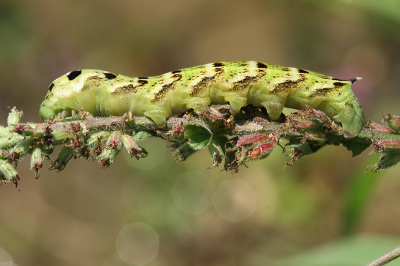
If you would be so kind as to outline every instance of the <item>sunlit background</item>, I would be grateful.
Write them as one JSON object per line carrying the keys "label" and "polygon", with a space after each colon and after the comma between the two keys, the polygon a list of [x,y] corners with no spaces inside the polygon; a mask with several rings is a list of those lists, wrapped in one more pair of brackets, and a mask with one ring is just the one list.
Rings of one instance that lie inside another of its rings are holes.
{"label": "sunlit background", "polygon": [[[18,165],[21,192],[16,192],[13,185],[0,186],[0,265],[147,265],[151,266],[178,265],[309,265],[363,265],[400,244],[400,165],[378,174],[365,174],[365,168],[378,160],[378,156],[368,156],[370,149],[354,159],[344,147],[327,147],[283,170],[287,158],[279,147],[265,160],[249,164],[236,174],[213,168],[208,151],[201,151],[182,163],[174,163],[166,140],[158,139],[141,143],[149,152],[148,159],[131,159],[124,150],[110,168],[101,171],[96,163],[82,159],[72,161],[61,174],[47,169],[51,163],[46,160],[39,179],[35,180],[27,158]],[[250,1],[126,0],[113,1],[43,0],[0,0],[0,123],[5,124],[9,105],[24,111],[23,121],[39,122],[39,106],[52,80],[74,69],[95,68],[133,76],[147,76],[212,62],[242,60],[252,60],[307,69],[344,79],[360,76],[364,79],[355,83],[354,90],[362,105],[366,118],[379,122],[385,112],[400,115],[400,1],[396,0],[300,0]],[[400,265],[399,260],[389,265]]]}

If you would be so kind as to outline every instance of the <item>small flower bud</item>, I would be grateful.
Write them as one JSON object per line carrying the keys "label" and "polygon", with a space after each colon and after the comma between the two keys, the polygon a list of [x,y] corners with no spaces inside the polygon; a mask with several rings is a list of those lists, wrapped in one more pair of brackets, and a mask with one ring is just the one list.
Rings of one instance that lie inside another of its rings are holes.
{"label": "small flower bud", "polygon": [[275,147],[276,146],[276,142],[274,141],[270,141],[272,142],[264,143],[259,145],[254,149],[250,153],[248,157],[251,160],[259,160],[268,157]]}
{"label": "small flower bud", "polygon": [[7,121],[8,126],[16,125],[16,124],[20,123],[21,117],[23,116],[23,112],[16,109],[16,107],[15,107],[13,108],[12,108],[9,114]]}
{"label": "small flower bud", "polygon": [[389,153],[384,153],[380,160],[377,164],[373,165],[371,171],[373,172],[377,172],[385,170],[390,167],[396,165],[400,160],[400,153],[398,152],[387,152]]}
{"label": "small flower bud", "polygon": [[7,136],[3,137],[0,138],[0,146],[2,149],[6,149],[15,145],[19,142],[23,141],[24,140],[24,136],[18,135],[20,134],[13,133],[12,132],[11,137]]}
{"label": "small flower bud", "polygon": [[396,116],[388,114],[382,119],[388,124],[389,127],[395,131],[400,131],[400,117],[398,116]]}
{"label": "small flower bud", "polygon": [[304,142],[314,142],[321,143],[321,144],[326,142],[326,138],[325,138],[320,134],[318,134],[306,133],[303,139],[301,140]]}
{"label": "small flower bud", "polygon": [[270,136],[265,134],[254,134],[256,135],[251,135],[240,137],[235,146],[238,148],[245,146],[252,145],[266,141],[270,139]]}
{"label": "small flower bud", "polygon": [[10,158],[16,162],[22,159],[31,149],[32,148],[30,148],[33,143],[33,141],[31,137],[26,137],[26,138],[14,146],[9,152],[14,158]]}
{"label": "small flower bud", "polygon": [[376,140],[372,139],[372,143],[375,147],[375,151],[377,152],[384,151],[400,151],[400,141],[392,140]]}
{"label": "small flower bud", "polygon": [[223,150],[219,144],[213,141],[208,145],[208,148],[210,154],[211,154],[213,165],[213,167],[215,167],[219,165],[225,157]]}
{"label": "small flower bud", "polygon": [[8,137],[10,133],[10,129],[7,127],[5,127],[1,126],[0,129],[0,138],[3,137],[7,136]]}
{"label": "small flower bud", "polygon": [[97,158],[96,158],[102,169],[105,168],[109,167],[113,162],[116,157],[119,153],[122,147],[122,144],[120,140],[121,138],[121,131],[116,131],[112,132],[108,140],[107,141],[106,146]]}
{"label": "small flower bud", "polygon": [[33,149],[31,156],[31,160],[30,169],[34,171],[36,179],[39,177],[39,169],[42,168],[42,164],[43,158],[42,154],[41,149],[36,147],[36,148]]}
{"label": "small flower bud", "polygon": [[[70,131],[55,131],[51,133],[51,138],[50,137],[48,142],[55,145],[64,143],[67,139],[69,139],[74,136],[74,135],[75,134]],[[51,140],[51,142],[50,142],[50,138]]]}
{"label": "small flower bud", "polygon": [[[230,161],[228,168],[229,169],[237,171],[244,164],[249,161],[262,159],[267,157],[272,151],[276,145],[279,141],[279,137],[273,134],[268,135],[262,134],[257,134],[253,135],[245,136],[239,138],[235,144],[233,148],[227,148],[226,152],[227,152],[228,161]],[[230,158],[234,157],[233,160]],[[234,156],[231,155],[234,154]]]}
{"label": "small flower bud", "polygon": [[396,132],[393,129],[380,125],[372,121],[369,121],[368,124],[369,128],[381,131],[390,132]]}
{"label": "small flower bud", "polygon": [[185,142],[186,143],[178,143],[171,145],[172,150],[171,152],[171,156],[174,157],[175,162],[178,162],[186,160],[186,159],[197,151],[198,150],[194,150],[189,143]]}
{"label": "small flower bud", "polygon": [[20,179],[17,172],[14,168],[11,163],[7,162],[7,160],[4,160],[0,159],[0,171],[3,175],[6,180],[6,181],[14,183],[16,185],[18,184],[18,180]]}
{"label": "small flower bud", "polygon": [[30,125],[26,124],[16,124],[14,127],[14,132],[19,133],[17,134],[31,135],[34,133],[34,130]]}
{"label": "small flower bud", "polygon": [[71,159],[74,158],[76,151],[77,150],[69,148],[65,146],[64,146],[60,152],[57,158],[52,164],[50,168],[51,169],[55,169],[59,171],[63,170]]}
{"label": "small flower bud", "polygon": [[50,128],[48,124],[39,124],[35,126],[34,131],[34,135],[41,136],[39,135],[49,134],[50,132]]}
{"label": "small flower bud", "polygon": [[182,125],[179,125],[175,126],[172,130],[172,135],[175,139],[175,140],[179,142],[183,142],[185,138],[185,127]]}
{"label": "small flower bud", "polygon": [[106,131],[101,131],[90,135],[86,142],[88,146],[88,147],[93,148],[98,145],[107,141],[110,136],[110,132]]}
{"label": "small flower bud", "polygon": [[146,157],[148,153],[147,152],[146,150],[141,147],[134,141],[132,137],[129,136],[124,134],[121,138],[123,144],[126,150],[127,150],[131,157],[135,157],[137,159]]}

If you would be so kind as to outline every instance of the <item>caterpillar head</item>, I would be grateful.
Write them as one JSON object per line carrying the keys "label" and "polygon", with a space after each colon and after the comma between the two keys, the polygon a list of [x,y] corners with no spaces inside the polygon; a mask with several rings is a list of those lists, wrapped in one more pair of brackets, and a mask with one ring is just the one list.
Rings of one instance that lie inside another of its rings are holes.
{"label": "caterpillar head", "polygon": [[360,104],[357,99],[355,95],[351,92],[345,100],[341,101],[331,100],[333,101],[324,101],[319,105],[317,109],[324,112],[331,118],[336,122],[341,123],[344,131],[344,138],[352,138],[358,135],[362,128],[365,122],[364,114]]}
{"label": "caterpillar head", "polygon": [[50,107],[44,105],[44,103],[43,102],[39,110],[39,114],[42,120],[44,121],[49,120],[53,120],[55,118],[56,114],[55,110]]}
{"label": "caterpillar head", "polygon": [[358,135],[358,134],[362,129],[365,122],[364,114],[359,102],[355,96],[350,100],[345,102],[344,110],[333,118],[334,120],[342,123],[345,138],[352,138]]}
{"label": "caterpillar head", "polygon": [[[49,89],[46,95],[45,99],[41,104],[39,111],[39,114],[43,121],[49,120],[53,120],[56,118],[60,118],[64,117],[71,116],[71,108],[68,108],[68,101],[65,101],[68,95],[71,90],[70,86],[69,81],[63,81],[64,76],[57,79],[50,84]],[[64,92],[60,96],[60,91]]]}
{"label": "caterpillar head", "polygon": [[39,113],[42,120],[53,120],[56,118],[62,118],[70,116],[74,116],[75,113],[82,108],[91,113],[95,113],[96,109],[96,90],[105,79],[107,81],[115,78],[116,74],[98,70],[74,70],[58,78],[51,83],[44,101],[42,102]]}

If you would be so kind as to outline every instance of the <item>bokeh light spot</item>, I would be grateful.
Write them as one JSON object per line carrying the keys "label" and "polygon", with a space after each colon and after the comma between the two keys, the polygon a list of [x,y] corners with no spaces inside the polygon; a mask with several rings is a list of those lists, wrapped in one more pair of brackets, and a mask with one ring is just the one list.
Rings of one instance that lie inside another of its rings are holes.
{"label": "bokeh light spot", "polygon": [[249,216],[254,212],[256,201],[256,192],[244,181],[240,179],[236,179],[223,182],[218,188],[215,194],[214,200],[214,204],[219,216],[227,220],[235,222],[239,222],[243,220]]}
{"label": "bokeh light spot", "polygon": [[131,264],[138,265],[142,265],[147,263],[156,257],[158,252],[159,242],[159,237],[157,233],[150,227],[144,223],[135,223],[125,226],[120,232],[116,241],[116,245],[118,253],[122,260]]}
{"label": "bokeh light spot", "polygon": [[11,256],[4,250],[0,248],[0,266],[13,266],[16,264],[13,264]]}
{"label": "bokeh light spot", "polygon": [[171,192],[175,203],[178,208],[189,213],[198,214],[206,210],[212,203],[214,192],[214,186],[212,182],[207,178],[207,176],[200,172],[187,172],[180,175],[177,180],[176,180]]}
{"label": "bokeh light spot", "polygon": [[141,194],[139,201],[139,205],[141,213],[143,214],[147,214],[155,211],[162,206],[164,199],[164,185],[160,182],[158,183],[149,185],[145,188]]}

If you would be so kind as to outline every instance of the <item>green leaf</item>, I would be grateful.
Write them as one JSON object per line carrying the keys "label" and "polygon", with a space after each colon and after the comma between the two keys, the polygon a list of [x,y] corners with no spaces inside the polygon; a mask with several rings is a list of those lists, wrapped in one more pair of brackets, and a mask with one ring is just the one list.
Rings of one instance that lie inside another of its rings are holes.
{"label": "green leaf", "polygon": [[212,139],[212,134],[209,130],[202,126],[192,125],[187,125],[186,128],[186,136],[189,142],[190,147],[195,150],[199,150],[204,148],[208,146]]}
{"label": "green leaf", "polygon": [[369,147],[370,147],[370,144],[368,143],[357,143],[353,141],[355,140],[343,140],[343,147],[344,145],[347,149],[348,150],[352,152],[352,155],[353,157],[358,155],[362,153],[363,151]]}

